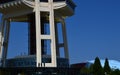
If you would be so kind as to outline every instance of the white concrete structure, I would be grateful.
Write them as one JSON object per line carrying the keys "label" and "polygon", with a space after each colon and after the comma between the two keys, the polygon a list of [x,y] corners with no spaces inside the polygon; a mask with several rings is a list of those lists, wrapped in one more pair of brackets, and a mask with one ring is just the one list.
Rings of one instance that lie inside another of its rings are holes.
{"label": "white concrete structure", "polygon": [[[43,67],[43,64],[46,67],[57,67],[57,58],[60,57],[60,52],[59,50],[62,46],[64,49],[65,59],[66,57],[69,61],[68,47],[67,45],[66,28],[64,19],[69,16],[72,16],[74,13],[75,4],[70,0],[9,0],[8,1],[0,3],[0,11],[2,14],[2,20],[0,26],[0,56],[1,62],[3,67],[5,67],[5,62],[7,55],[8,46],[9,38],[10,22],[27,22],[29,18],[28,17],[27,15],[33,13],[35,13],[35,18],[36,36],[36,67]],[[42,48],[41,40],[50,40],[51,52],[51,62],[49,63],[43,63],[42,60],[43,57],[42,52]],[[48,22],[50,26],[50,33],[49,35],[41,34],[41,17],[42,17],[45,16],[49,22]],[[59,43],[57,29],[57,23],[61,23],[63,36],[63,43]]]}

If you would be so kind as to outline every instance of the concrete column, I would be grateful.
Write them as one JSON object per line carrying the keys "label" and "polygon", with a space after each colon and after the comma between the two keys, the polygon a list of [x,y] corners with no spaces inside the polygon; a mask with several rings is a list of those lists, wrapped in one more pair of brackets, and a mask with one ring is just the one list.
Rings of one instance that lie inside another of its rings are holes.
{"label": "concrete column", "polygon": [[4,21],[3,16],[1,20],[3,21],[1,21],[0,30],[0,61],[2,58],[2,54],[3,48],[2,50],[3,46],[3,34],[4,28],[3,30],[4,26]]}
{"label": "concrete column", "polygon": [[3,67],[5,67],[5,62],[6,64],[5,60],[6,62],[8,48],[9,37],[10,27],[10,22],[8,18],[6,21],[5,36],[4,35],[5,38],[4,39],[3,48],[4,46],[3,51]]}
{"label": "concrete column", "polygon": [[1,27],[0,28],[1,28],[0,31],[0,63],[2,67],[3,65],[3,47],[4,35],[4,29],[5,25],[4,27],[5,23],[5,20],[2,15]]}
{"label": "concrete column", "polygon": [[40,1],[39,0],[35,0],[35,13],[36,27],[36,57],[37,61],[36,59],[36,65],[37,67],[41,67],[42,61],[42,57],[41,44],[41,22],[40,17],[41,17],[40,13],[39,6]]}
{"label": "concrete column", "polygon": [[2,37],[1,32],[0,30],[0,58],[1,60],[1,55],[2,51],[1,46],[2,48],[2,39],[1,41]]}
{"label": "concrete column", "polygon": [[62,22],[62,30],[63,36],[64,48],[65,58],[68,58],[69,60],[69,56],[68,47],[67,41],[66,28],[65,21],[63,19]]}
{"label": "concrete column", "polygon": [[56,41],[56,53],[57,57],[60,57],[59,45],[59,41],[58,32],[58,26],[56,22],[55,25],[55,35],[56,39],[55,37]]}
{"label": "concrete column", "polygon": [[35,21],[35,14],[34,13],[27,16],[29,16],[29,23],[28,27],[29,25],[28,30],[29,28],[28,33],[29,31],[28,37],[28,41],[29,39],[28,44],[28,54],[31,55],[35,55],[36,53],[36,30],[35,26],[36,28]]}
{"label": "concrete column", "polygon": [[48,0],[49,2],[50,15],[49,16],[50,25],[50,29],[51,41],[51,51],[52,65],[50,66],[55,67],[57,67],[57,63],[56,59],[57,61],[56,52],[56,47],[55,34],[55,27],[54,14],[53,4],[53,0]]}

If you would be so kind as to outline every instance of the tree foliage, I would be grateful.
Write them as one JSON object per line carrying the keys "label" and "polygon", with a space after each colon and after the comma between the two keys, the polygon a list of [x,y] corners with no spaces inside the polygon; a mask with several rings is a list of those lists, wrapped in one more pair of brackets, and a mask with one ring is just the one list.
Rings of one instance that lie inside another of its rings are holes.
{"label": "tree foliage", "polygon": [[93,74],[96,75],[104,75],[103,69],[101,65],[100,61],[98,57],[97,58],[96,56],[95,61],[93,65]]}
{"label": "tree foliage", "polygon": [[93,72],[93,64],[91,64],[89,68],[90,73],[92,74]]}
{"label": "tree foliage", "polygon": [[120,75],[120,70],[119,69],[115,69],[114,71],[113,69],[109,75]]}
{"label": "tree foliage", "polygon": [[90,70],[89,72],[90,69],[86,67],[83,67],[80,72],[82,74],[90,74]]}
{"label": "tree foliage", "polygon": [[110,68],[108,59],[106,57],[105,61],[104,66],[103,70],[104,68],[104,73],[110,74],[111,70],[111,68]]}
{"label": "tree foliage", "polygon": [[104,67],[101,66],[100,59],[97,57],[96,56],[94,63],[93,64],[88,67],[90,68],[86,67],[83,67],[80,72],[81,74],[79,75],[120,75],[120,70],[118,69],[111,69],[109,65],[109,62],[107,58],[105,60]]}

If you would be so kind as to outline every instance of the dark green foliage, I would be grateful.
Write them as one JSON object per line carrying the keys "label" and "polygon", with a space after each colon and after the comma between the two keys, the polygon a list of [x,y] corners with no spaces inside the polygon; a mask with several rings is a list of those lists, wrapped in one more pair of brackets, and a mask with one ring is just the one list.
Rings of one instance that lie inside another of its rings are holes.
{"label": "dark green foliage", "polygon": [[93,64],[91,64],[89,68],[91,75],[93,72]]}
{"label": "dark green foliage", "polygon": [[104,67],[102,67],[100,61],[98,57],[96,57],[94,63],[95,64],[92,64],[89,68],[85,67],[81,69],[80,73],[82,73],[79,75],[120,75],[120,70],[118,69],[111,69],[109,65],[109,62],[107,58],[105,60]]}
{"label": "dark green foliage", "polygon": [[118,69],[116,69],[112,71],[111,72],[109,75],[120,75],[120,70]]}
{"label": "dark green foliage", "polygon": [[95,61],[93,65],[93,74],[96,75],[104,75],[104,72],[99,59],[97,56],[95,59]]}
{"label": "dark green foliage", "polygon": [[109,74],[110,74],[111,70],[111,68],[110,68],[108,59],[106,57],[104,65],[104,73]]}
{"label": "dark green foliage", "polygon": [[90,69],[86,67],[83,67],[80,72],[82,74],[90,74],[90,70],[89,72]]}

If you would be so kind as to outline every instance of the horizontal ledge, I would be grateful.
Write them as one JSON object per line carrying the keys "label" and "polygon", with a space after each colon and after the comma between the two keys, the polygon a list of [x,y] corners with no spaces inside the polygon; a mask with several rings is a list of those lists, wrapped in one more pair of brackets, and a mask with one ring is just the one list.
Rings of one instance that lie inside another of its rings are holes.
{"label": "horizontal ledge", "polygon": [[41,39],[51,39],[51,35],[41,35],[41,37],[40,35]]}

